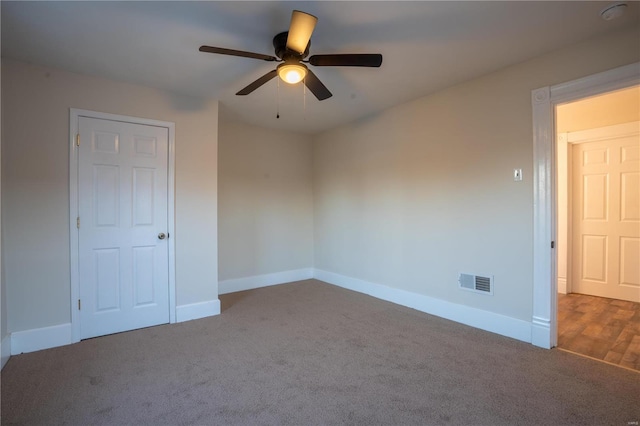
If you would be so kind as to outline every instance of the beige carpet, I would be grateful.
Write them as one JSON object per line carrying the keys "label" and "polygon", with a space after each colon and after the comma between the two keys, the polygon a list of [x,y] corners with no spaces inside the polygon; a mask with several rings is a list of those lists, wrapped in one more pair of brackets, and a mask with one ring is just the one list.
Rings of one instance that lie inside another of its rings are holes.
{"label": "beige carpet", "polygon": [[222,296],[223,314],[216,317],[135,331],[88,340],[73,345],[12,357],[2,372],[2,424],[46,424],[99,425],[103,424],[214,425],[418,424],[423,425],[625,425],[640,420],[640,374],[556,350],[550,351],[438,318],[323,283],[312,280]]}

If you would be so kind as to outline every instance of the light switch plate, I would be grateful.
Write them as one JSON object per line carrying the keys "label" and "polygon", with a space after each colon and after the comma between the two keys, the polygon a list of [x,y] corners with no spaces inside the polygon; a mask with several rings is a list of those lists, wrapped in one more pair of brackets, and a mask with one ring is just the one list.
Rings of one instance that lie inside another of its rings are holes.
{"label": "light switch plate", "polygon": [[514,171],[513,175],[514,181],[522,181],[522,169],[516,168],[518,169],[514,169]]}

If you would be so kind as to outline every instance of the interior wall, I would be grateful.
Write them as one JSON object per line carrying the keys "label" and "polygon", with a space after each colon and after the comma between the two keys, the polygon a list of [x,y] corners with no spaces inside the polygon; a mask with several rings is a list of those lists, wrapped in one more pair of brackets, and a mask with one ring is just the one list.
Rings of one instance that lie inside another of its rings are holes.
{"label": "interior wall", "polygon": [[640,86],[632,87],[607,93],[560,105],[556,109],[556,129],[558,133],[581,131],[637,121],[640,116]]}
{"label": "interior wall", "polygon": [[[362,280],[524,320],[531,321],[533,293],[533,170],[531,90],[568,81],[640,60],[640,32],[635,28],[554,52],[396,107],[364,120],[346,125],[318,136],[314,142],[315,268]],[[494,296],[480,295],[459,290],[457,280],[458,272],[494,275]],[[522,168],[524,180],[514,183],[513,168]]]}
{"label": "interior wall", "polygon": [[219,280],[226,280],[313,267],[313,208],[312,185],[312,140],[310,136],[263,128],[221,120],[219,136],[218,216],[219,222]]}
{"label": "interior wall", "polygon": [[571,145],[567,143],[568,133],[593,129],[627,123],[640,121],[640,85],[560,105],[556,108],[557,150],[556,154],[557,170],[557,221],[558,255],[557,262],[558,292],[565,294],[569,291],[567,286],[568,250],[569,214],[569,189],[568,178],[570,157],[569,152]]}
{"label": "interior wall", "polygon": [[217,159],[218,101],[181,96],[154,89],[8,60],[2,60],[2,186],[3,252],[8,304],[8,331],[13,332],[70,323],[69,217],[69,107],[167,121],[175,123],[175,202],[176,292],[177,306],[217,299]]}

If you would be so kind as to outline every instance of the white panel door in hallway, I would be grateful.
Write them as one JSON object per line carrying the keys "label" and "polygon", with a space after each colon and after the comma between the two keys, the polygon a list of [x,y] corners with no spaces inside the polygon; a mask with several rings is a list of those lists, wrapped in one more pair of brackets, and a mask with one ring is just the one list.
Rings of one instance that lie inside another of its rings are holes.
{"label": "white panel door in hallway", "polygon": [[170,320],[169,295],[167,227],[168,221],[168,128],[86,117],[79,117],[78,125],[81,143],[78,149],[78,200],[79,222],[78,236],[80,335],[82,339],[165,323]]}
{"label": "white panel door in hallway", "polygon": [[640,143],[638,134],[603,141],[591,142],[572,145],[572,191],[573,195],[572,234],[573,259],[572,274],[572,292],[598,296],[640,302]]}

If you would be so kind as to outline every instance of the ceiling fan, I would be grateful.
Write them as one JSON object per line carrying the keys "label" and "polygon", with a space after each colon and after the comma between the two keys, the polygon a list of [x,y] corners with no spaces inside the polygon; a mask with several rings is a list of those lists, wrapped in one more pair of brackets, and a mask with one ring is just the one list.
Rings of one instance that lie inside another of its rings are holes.
{"label": "ceiling fan", "polygon": [[278,75],[285,83],[294,84],[302,81],[316,97],[320,101],[329,98],[333,95],[311,70],[304,63],[308,63],[314,66],[344,66],[367,67],[380,67],[382,60],[382,54],[336,54],[314,55],[307,60],[303,60],[309,55],[310,39],[317,22],[317,17],[294,9],[292,16],[289,31],[277,34],[273,39],[276,56],[210,46],[200,46],[199,51],[204,52],[244,57],[273,62],[281,62],[275,69],[267,73],[235,94],[246,96]]}

